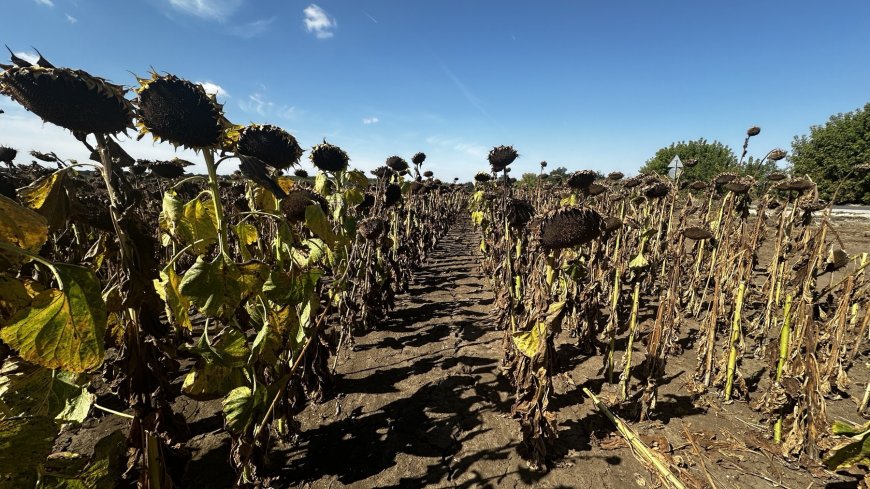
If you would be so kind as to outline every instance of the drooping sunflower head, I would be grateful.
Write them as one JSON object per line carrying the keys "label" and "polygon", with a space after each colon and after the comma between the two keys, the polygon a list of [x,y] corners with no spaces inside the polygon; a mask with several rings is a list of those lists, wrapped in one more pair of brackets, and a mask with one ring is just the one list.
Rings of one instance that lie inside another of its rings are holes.
{"label": "drooping sunflower head", "polygon": [[294,171],[294,175],[299,178],[305,179],[309,177],[308,173],[306,170],[302,169],[297,169]]}
{"label": "drooping sunflower head", "polygon": [[756,182],[752,177],[743,177],[731,181],[723,186],[723,188],[736,194],[744,194],[748,192]]}
{"label": "drooping sunflower head", "polygon": [[617,171],[616,172],[612,172],[607,175],[607,180],[612,181],[618,181],[624,178],[624,173]]}
{"label": "drooping sunflower head", "polygon": [[518,152],[511,146],[496,146],[488,153],[488,160],[494,172],[498,172],[502,171],[515,161],[518,156]]}
{"label": "drooping sunflower head", "polygon": [[241,154],[257,158],[275,169],[283,170],[298,164],[303,152],[294,136],[277,126],[252,124],[239,130],[236,150]]}
{"label": "drooping sunflower head", "polygon": [[770,152],[768,157],[770,161],[775,161],[773,162],[779,161],[783,159],[787,156],[787,152],[783,149],[777,148]]}
{"label": "drooping sunflower head", "polygon": [[383,220],[377,217],[370,217],[359,222],[358,231],[361,236],[367,240],[374,241],[378,239],[383,233],[385,228],[385,224]]}
{"label": "drooping sunflower head", "polygon": [[757,126],[751,126],[747,131],[747,137],[753,137],[759,135],[761,131],[761,128]]}
{"label": "drooping sunflower head", "polygon": [[306,208],[311,205],[320,205],[324,212],[328,214],[329,210],[327,201],[321,196],[309,190],[301,188],[288,192],[286,197],[281,200],[281,209],[285,217],[291,222],[305,222]]}
{"label": "drooping sunflower head", "polygon": [[17,155],[17,150],[9,147],[4,146],[0,146],[0,162],[8,164],[11,164]]}
{"label": "drooping sunflower head", "polygon": [[683,229],[682,233],[686,238],[697,241],[709,239],[713,237],[713,234],[709,228],[705,227],[698,226],[694,226]]}
{"label": "drooping sunflower head", "polygon": [[731,182],[740,176],[735,173],[729,172],[721,173],[714,177],[713,182],[717,185],[724,185]]}
{"label": "drooping sunflower head", "polygon": [[605,229],[605,221],[598,212],[588,207],[568,207],[555,209],[534,220],[538,223],[537,232],[537,238],[542,248],[550,250],[568,248],[582,245],[599,237]]}
{"label": "drooping sunflower head", "polygon": [[661,198],[666,196],[670,193],[671,187],[669,184],[663,181],[659,181],[651,184],[644,188],[644,194],[647,198],[652,199],[656,199]]}
{"label": "drooping sunflower head", "polygon": [[385,162],[386,166],[397,172],[401,172],[407,170],[409,167],[408,163],[402,158],[398,156],[390,156]]}
{"label": "drooping sunflower head", "polygon": [[349,160],[347,153],[337,146],[328,143],[324,140],[321,144],[315,145],[310,152],[309,157],[313,165],[322,171],[337,172],[345,170],[348,166]]}
{"label": "drooping sunflower head", "polygon": [[476,182],[483,183],[487,182],[491,180],[491,175],[487,173],[483,172],[479,172],[475,175],[474,179]]}
{"label": "drooping sunflower head", "polygon": [[0,94],[8,96],[44,120],[76,133],[87,134],[116,134],[132,127],[133,109],[131,102],[123,97],[125,91],[121,86],[112,84],[101,78],[95,77],[84,71],[65,68],[55,68],[41,57],[38,64],[29,66],[17,60],[16,65],[7,67],[0,75]]}
{"label": "drooping sunflower head", "polygon": [[137,95],[137,117],[140,130],[140,138],[149,132],[157,140],[164,140],[176,146],[198,149],[226,147],[231,145],[228,133],[233,126],[224,116],[222,107],[213,96],[209,96],[202,86],[180,78],[172,74],[160,75],[153,73],[150,79],[139,79],[140,86],[135,91]]}
{"label": "drooping sunflower head", "polygon": [[386,166],[380,166],[375,169],[370,171],[370,173],[380,179],[387,178],[391,176],[396,173],[392,169]]}
{"label": "drooping sunflower head", "polygon": [[374,206],[375,202],[375,198],[373,194],[369,193],[365,193],[362,201],[356,207],[357,213],[362,214],[366,213]]}
{"label": "drooping sunflower head", "polygon": [[428,178],[432,178],[434,175],[435,174],[431,171],[425,171],[423,174],[424,177]]}
{"label": "drooping sunflower head", "polygon": [[398,185],[394,184],[390,184],[385,188],[384,199],[384,204],[385,208],[388,208],[399,202],[402,198],[402,194],[401,189]]}
{"label": "drooping sunflower head", "polygon": [[769,174],[766,177],[768,181],[772,182],[776,182],[784,180],[788,178],[786,174],[781,172],[773,172]]}
{"label": "drooping sunflower head", "polygon": [[508,198],[506,205],[506,215],[508,223],[515,228],[521,228],[527,224],[532,218],[535,212],[533,207],[528,200],[512,198]]}
{"label": "drooping sunflower head", "polygon": [[586,190],[594,181],[596,177],[596,173],[591,170],[582,170],[573,173],[567,180],[567,184],[570,188],[578,190]]}
{"label": "drooping sunflower head", "polygon": [[425,160],[426,159],[426,155],[421,152],[417,152],[412,158],[413,165],[414,164],[420,166]]}

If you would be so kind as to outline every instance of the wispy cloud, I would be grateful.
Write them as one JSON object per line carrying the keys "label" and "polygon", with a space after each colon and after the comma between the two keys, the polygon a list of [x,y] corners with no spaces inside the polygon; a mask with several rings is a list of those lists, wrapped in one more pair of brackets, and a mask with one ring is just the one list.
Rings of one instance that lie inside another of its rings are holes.
{"label": "wispy cloud", "polygon": [[452,80],[454,84],[473,107],[475,107],[481,114],[490,119],[491,117],[481,103],[481,102],[461,80],[453,74],[449,68],[443,64],[441,66],[446,75]]}
{"label": "wispy cloud", "polygon": [[460,138],[447,138],[435,136],[430,136],[425,140],[428,144],[456,151],[477,158],[484,158],[488,153],[487,148],[482,145],[465,141]]}
{"label": "wispy cloud", "polygon": [[[224,21],[239,9],[244,0],[168,0],[171,6],[176,9],[185,13],[209,20]],[[36,0],[39,1],[52,1],[50,0]]]}
{"label": "wispy cloud", "polygon": [[364,15],[370,19],[373,23],[377,24],[379,23],[377,19],[373,17],[373,16],[363,9],[360,9]]}
{"label": "wispy cloud", "polygon": [[35,1],[37,4],[49,7],[54,7],[54,3],[53,0],[35,0]]}
{"label": "wispy cloud", "polygon": [[377,117],[367,117],[362,119],[362,123],[366,125],[375,124],[379,122],[379,118]]}
{"label": "wispy cloud", "polygon": [[298,111],[294,106],[282,105],[276,105],[273,101],[268,100],[264,94],[258,92],[249,95],[247,99],[239,101],[239,106],[241,110],[251,114],[256,114],[264,118],[277,117],[285,119],[293,119],[298,115]]}
{"label": "wispy cloud", "polygon": [[38,54],[34,52],[15,52],[14,55],[32,64],[35,64],[39,58]]}
{"label": "wispy cloud", "polygon": [[304,21],[307,31],[314,34],[318,39],[327,39],[334,36],[334,31],[337,27],[337,23],[335,19],[328,14],[325,10],[315,4],[311,4],[303,10],[305,17]]}
{"label": "wispy cloud", "polygon": [[65,14],[66,20],[71,24],[76,24],[78,21],[78,19],[69,14]]}
{"label": "wispy cloud", "polygon": [[208,94],[217,96],[225,98],[229,98],[228,92],[221,86],[212,82],[208,81],[199,81],[194,83],[201,85],[205,90]]}
{"label": "wispy cloud", "polygon": [[277,17],[273,17],[261,19],[250,22],[240,25],[234,26],[229,29],[229,33],[235,36],[245,39],[250,39],[258,36],[266,32],[277,19]]}

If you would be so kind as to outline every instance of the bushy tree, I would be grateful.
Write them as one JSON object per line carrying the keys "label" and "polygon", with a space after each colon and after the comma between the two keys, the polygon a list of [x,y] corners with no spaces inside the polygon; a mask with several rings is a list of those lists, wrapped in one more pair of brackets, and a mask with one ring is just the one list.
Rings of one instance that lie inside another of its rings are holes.
{"label": "bushy tree", "polygon": [[686,180],[707,180],[724,171],[734,171],[737,166],[737,158],[731,148],[717,141],[710,142],[702,138],[694,141],[679,141],[658,150],[653,157],[646,161],[640,172],[667,174],[669,163],[677,154],[684,163],[691,158],[699,162],[694,168],[684,168],[682,178]]}
{"label": "bushy tree", "polygon": [[852,112],[838,114],[831,117],[824,126],[811,126],[809,135],[796,136],[792,143],[792,153],[789,159],[793,167],[793,173],[797,175],[808,174],[817,183],[822,197],[830,200],[839,185],[836,203],[851,203],[870,204],[870,173],[853,171],[857,166],[870,161],[870,102],[864,107]]}

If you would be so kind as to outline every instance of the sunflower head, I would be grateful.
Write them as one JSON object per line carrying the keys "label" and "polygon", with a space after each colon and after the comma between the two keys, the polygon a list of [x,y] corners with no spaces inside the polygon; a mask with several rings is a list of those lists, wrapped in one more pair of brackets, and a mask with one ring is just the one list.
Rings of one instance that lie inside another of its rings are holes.
{"label": "sunflower head", "polygon": [[297,169],[294,171],[294,175],[299,178],[305,179],[309,177],[308,173],[306,170],[302,169]]}
{"label": "sunflower head", "polygon": [[101,78],[95,77],[84,71],[65,68],[54,68],[40,57],[41,64],[29,66],[18,61],[15,66],[8,66],[0,75],[0,94],[8,96],[44,120],[74,132],[84,134],[116,134],[132,127],[133,113],[133,106],[124,96],[124,90],[121,86],[112,84]]}
{"label": "sunflower head", "polygon": [[17,155],[17,150],[9,147],[4,146],[0,146],[0,162],[8,164],[12,164],[13,161]]}
{"label": "sunflower head", "polygon": [[761,128],[757,126],[751,126],[747,131],[747,137],[753,137],[759,135],[761,131]]}
{"label": "sunflower head", "polygon": [[423,174],[424,177],[428,178],[432,178],[434,175],[435,174],[431,171],[425,171]]}
{"label": "sunflower head", "polygon": [[391,184],[386,187],[384,197],[384,204],[387,209],[401,200],[402,196],[401,188],[395,184]]}
{"label": "sunflower head", "polygon": [[709,239],[713,237],[713,234],[708,227],[702,227],[697,226],[693,227],[689,227],[684,229],[681,233],[687,238],[693,240],[704,240]]}
{"label": "sunflower head", "polygon": [[485,172],[479,172],[475,175],[474,179],[476,182],[483,183],[487,182],[491,180],[491,175]]}
{"label": "sunflower head", "polygon": [[697,166],[698,162],[698,160],[693,158],[689,158],[691,159],[687,159],[684,163],[685,168],[691,168]]}
{"label": "sunflower head", "polygon": [[518,156],[518,152],[511,146],[496,146],[488,153],[488,160],[494,172],[498,172],[502,171],[515,161]]}
{"label": "sunflower head", "polygon": [[378,239],[383,233],[386,225],[382,219],[374,217],[361,220],[358,226],[358,231],[361,236],[367,240],[374,241]]}
{"label": "sunflower head", "polygon": [[781,181],[786,179],[787,177],[788,176],[784,173],[780,172],[773,172],[769,174],[766,177],[768,181],[775,182]]}
{"label": "sunflower head", "polygon": [[310,152],[309,157],[313,165],[322,171],[335,172],[344,171],[347,167],[349,162],[349,158],[346,152],[339,147],[328,143],[324,140],[321,144],[315,145]]}
{"label": "sunflower head", "polygon": [[398,156],[391,156],[385,162],[386,166],[397,172],[401,172],[407,170],[409,167],[408,163],[402,158]]}
{"label": "sunflower head", "polygon": [[582,170],[573,173],[567,180],[567,184],[570,188],[578,190],[586,190],[594,181],[596,177],[596,173],[591,170]]}
{"label": "sunflower head", "polygon": [[776,148],[770,152],[768,158],[772,161],[779,161],[783,159],[787,156],[787,152],[785,150],[780,148]]}
{"label": "sunflower head", "polygon": [[724,185],[731,182],[739,177],[736,173],[724,172],[714,177],[713,182],[717,185]]}
{"label": "sunflower head", "polygon": [[624,173],[616,171],[617,172],[612,172],[607,175],[607,180],[612,181],[617,181],[621,180],[624,176]]}
{"label": "sunflower head", "polygon": [[413,164],[418,166],[422,164],[425,160],[426,159],[426,155],[421,152],[417,152],[412,158],[412,162]]}
{"label": "sunflower head", "polygon": [[304,222],[307,206],[319,204],[325,213],[329,213],[328,203],[323,197],[309,190],[300,188],[289,192],[286,197],[281,200],[281,210],[285,217],[291,222]]}
{"label": "sunflower head", "polygon": [[370,171],[370,173],[380,179],[387,178],[391,176],[395,173],[392,169],[386,166],[382,166]]}
{"label": "sunflower head", "polygon": [[644,188],[644,195],[648,198],[652,199],[656,199],[664,197],[668,195],[671,189],[670,185],[662,181],[658,181],[651,184]]}
{"label": "sunflower head", "polygon": [[157,140],[164,140],[174,145],[195,149],[215,148],[231,146],[229,135],[234,126],[225,118],[221,106],[213,96],[209,96],[202,86],[169,74],[161,75],[153,73],[150,79],[139,79],[140,86],[135,89],[137,96],[137,117],[140,130],[140,138],[149,132]]}
{"label": "sunflower head", "polygon": [[373,194],[369,193],[365,193],[362,202],[356,206],[357,213],[362,214],[366,213],[370,209],[374,206],[375,202],[375,198]]}
{"label": "sunflower head", "polygon": [[568,207],[553,210],[534,220],[538,223],[537,232],[537,238],[542,247],[549,250],[568,248],[582,245],[599,237],[605,228],[605,222],[599,213],[588,207]]}
{"label": "sunflower head", "polygon": [[528,200],[512,198],[508,198],[506,205],[506,215],[508,223],[515,228],[521,228],[527,224],[532,218],[535,212],[533,207]]}
{"label": "sunflower head", "polygon": [[294,136],[277,126],[252,124],[239,130],[236,148],[240,154],[257,158],[273,168],[282,170],[298,164],[303,151]]}

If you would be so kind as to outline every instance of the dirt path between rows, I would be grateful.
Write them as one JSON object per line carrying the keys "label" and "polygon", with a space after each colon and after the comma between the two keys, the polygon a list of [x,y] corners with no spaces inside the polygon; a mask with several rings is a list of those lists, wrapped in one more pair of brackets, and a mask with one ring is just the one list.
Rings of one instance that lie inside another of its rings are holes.
{"label": "dirt path between rows", "polygon": [[467,221],[460,221],[432,252],[423,269],[417,272],[409,291],[381,328],[357,339],[355,349],[339,361],[336,398],[319,405],[312,405],[300,417],[303,432],[283,474],[285,481],[312,488],[343,487],[539,487],[635,487],[635,476],[642,477],[647,473],[626,451],[592,453],[579,421],[562,420],[560,438],[564,466],[545,475],[529,470],[517,451],[519,432],[517,422],[509,417],[512,389],[500,371],[502,333],[494,329],[490,314],[494,298],[479,270],[479,236]]}

